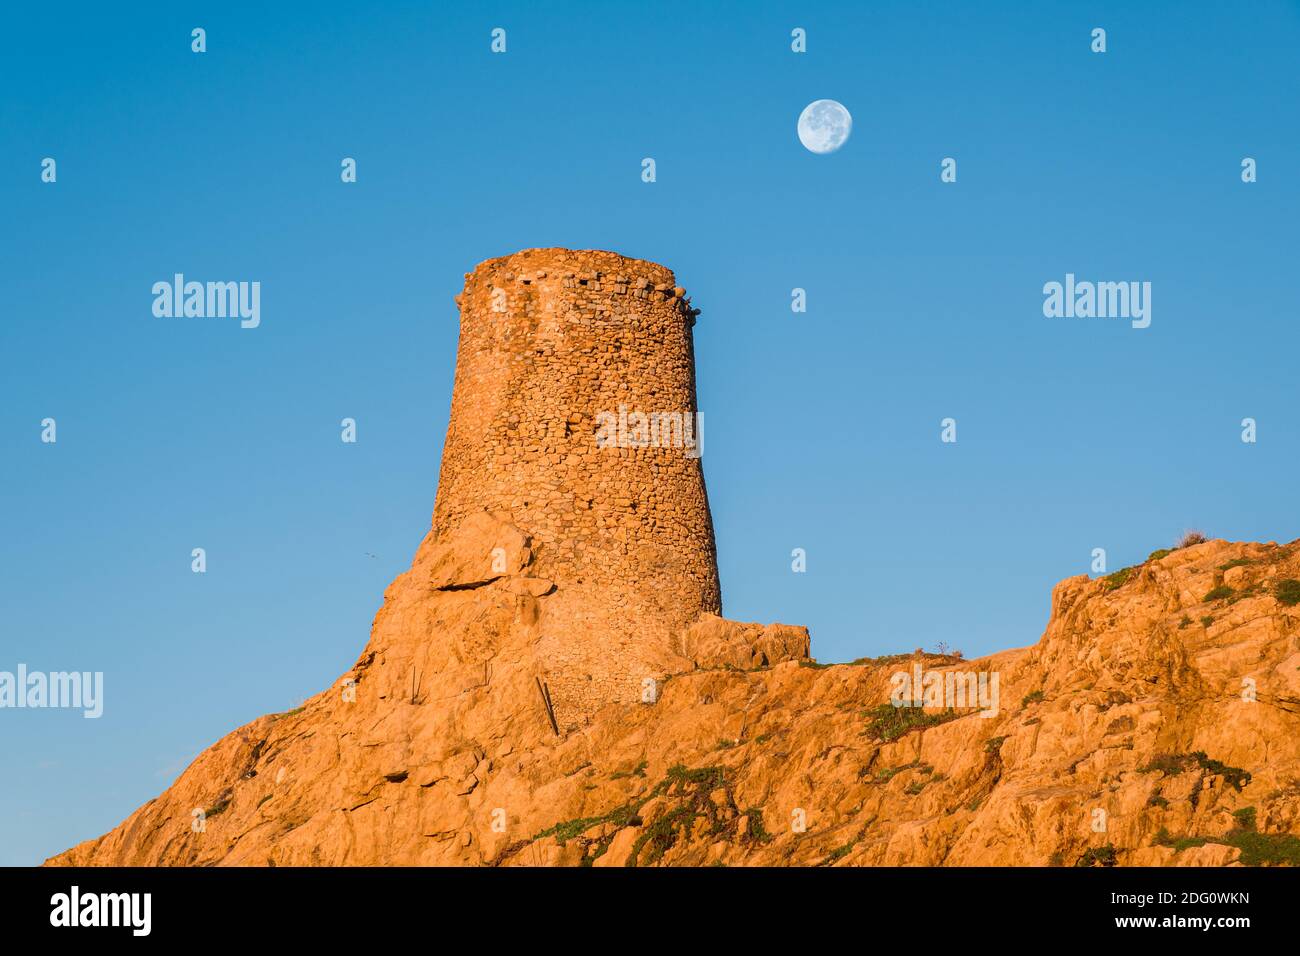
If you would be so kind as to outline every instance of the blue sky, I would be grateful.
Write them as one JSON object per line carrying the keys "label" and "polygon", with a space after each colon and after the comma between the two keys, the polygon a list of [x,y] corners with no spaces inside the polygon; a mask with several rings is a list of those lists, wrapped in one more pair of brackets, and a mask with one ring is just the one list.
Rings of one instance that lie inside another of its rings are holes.
{"label": "blue sky", "polygon": [[[461,275],[483,259],[538,245],[610,249],[667,264],[703,311],[695,333],[706,464],[728,617],[809,625],[816,657],[830,662],[947,643],[973,656],[1038,640],[1056,580],[1088,571],[1093,547],[1107,548],[1111,569],[1135,562],[1192,526],[1226,538],[1288,541],[1299,535],[1296,256],[1300,5],[1264,0],[1246,7],[1204,3],[861,3],[473,4],[315,5],[310,15],[281,4],[10,5],[0,28],[0,262],[5,304],[0,337],[0,669],[104,671],[105,713],[0,710],[0,864],[29,864],[111,828],[229,729],[318,692],[357,657],[386,584],[406,567],[429,522],[450,399]],[[154,318],[150,287],[173,275],[262,282],[262,324]],[[1152,282],[1152,324],[1044,317],[1042,286],[1070,272],[1083,279]],[[799,146],[794,123],[806,103],[826,96],[853,112],[854,134],[839,153],[817,157]],[[339,442],[341,418],[358,420],[358,444]],[[358,183],[340,183],[342,157],[357,158]],[[42,418],[58,420],[58,444],[40,443]],[[939,182],[942,158],[958,159],[958,182]],[[490,53],[490,30],[507,29],[507,54]],[[958,442],[939,442],[942,418],[958,420]],[[808,30],[808,53],[790,52],[792,28]],[[208,573],[190,573],[193,547],[207,549]],[[189,51],[193,27],[207,29],[208,53]],[[793,287],[807,289],[808,312],[790,312]],[[1242,418],[1258,420],[1258,442],[1240,441]],[[1258,160],[1258,183],[1240,181],[1245,156]],[[794,547],[807,549],[807,573],[790,572]],[[45,156],[57,159],[57,183],[39,180]],[[1107,53],[1089,51],[1096,26],[1107,29]],[[657,160],[657,183],[639,178],[645,156]]]}

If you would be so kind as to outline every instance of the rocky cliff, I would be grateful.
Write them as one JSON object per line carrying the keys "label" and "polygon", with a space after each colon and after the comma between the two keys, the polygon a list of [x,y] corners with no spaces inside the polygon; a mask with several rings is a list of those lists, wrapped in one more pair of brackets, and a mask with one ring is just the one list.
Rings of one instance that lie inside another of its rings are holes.
{"label": "rocky cliff", "polygon": [[[1047,630],[1036,645],[970,661],[922,653],[829,666],[812,662],[803,628],[739,624],[704,614],[664,656],[665,676],[639,704],[610,703],[581,726],[553,728],[540,682],[532,623],[555,593],[531,574],[527,534],[505,523],[481,518],[450,540],[424,542],[411,569],[390,586],[367,649],[345,678],[295,712],[266,716],[228,735],[199,757],[169,789],[108,834],[51,859],[51,864],[166,865],[454,864],[459,865],[1155,865],[1270,864],[1300,861],[1300,857],[1300,541],[1287,545],[1208,542],[1164,553],[1105,578],[1071,577],[1055,587]],[[481,567],[485,543],[510,543],[506,573]],[[894,699],[928,693],[930,706],[894,706]],[[971,694],[950,700],[952,686]]]}
{"label": "rocky cliff", "polygon": [[466,276],[452,411],[433,522],[409,569],[389,586],[364,653],[338,683],[291,712],[264,716],[212,745],[168,789],[112,831],[48,862],[99,865],[508,865],[1249,864],[1300,860],[1300,545],[1193,543],[1098,580],[1074,577],[1056,586],[1048,628],[1037,645],[973,661],[919,653],[832,666],[813,662],[805,628],[725,621],[698,439],[693,340],[696,310],[667,268],[605,252],[539,249],[487,261]]}

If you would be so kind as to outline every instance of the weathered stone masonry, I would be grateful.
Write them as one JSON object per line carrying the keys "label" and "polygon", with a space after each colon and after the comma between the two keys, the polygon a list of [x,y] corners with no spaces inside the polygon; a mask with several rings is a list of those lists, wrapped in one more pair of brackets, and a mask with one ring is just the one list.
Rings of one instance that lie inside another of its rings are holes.
{"label": "weathered stone masonry", "polygon": [[597,416],[602,412],[697,413],[692,332],[696,314],[671,272],[661,266],[608,252],[535,249],[484,262],[466,276],[451,414],[433,520],[435,536],[451,534],[467,516],[484,510],[503,515],[533,538],[533,573],[556,581],[556,594],[544,602],[541,645],[554,692],[566,708],[588,711],[606,700],[636,700],[643,680],[677,643],[679,632],[705,612],[721,613],[714,537],[700,460],[681,447],[597,447]]}

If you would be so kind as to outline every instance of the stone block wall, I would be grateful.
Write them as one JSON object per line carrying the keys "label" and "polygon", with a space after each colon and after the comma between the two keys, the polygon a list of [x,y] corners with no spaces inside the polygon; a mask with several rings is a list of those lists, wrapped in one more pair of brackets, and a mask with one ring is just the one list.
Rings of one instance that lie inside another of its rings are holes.
{"label": "stone block wall", "polygon": [[584,713],[608,700],[631,700],[682,629],[705,613],[721,613],[714,537],[699,454],[696,398],[692,330],[697,313],[668,268],[608,252],[536,249],[486,261],[468,274],[459,301],[461,325],[451,413],[433,519],[434,536],[450,535],[470,515],[485,511],[504,514],[533,540],[533,572],[557,582],[540,641],[552,666],[556,698]]}

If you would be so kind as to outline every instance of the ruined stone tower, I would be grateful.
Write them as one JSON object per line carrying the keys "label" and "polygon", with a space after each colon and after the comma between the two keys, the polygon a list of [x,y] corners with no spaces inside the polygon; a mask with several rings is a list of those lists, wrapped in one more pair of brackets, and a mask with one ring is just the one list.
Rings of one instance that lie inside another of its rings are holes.
{"label": "ruined stone tower", "polygon": [[460,336],[450,419],[433,519],[434,537],[452,534],[466,518],[485,511],[504,517],[532,539],[531,574],[556,582],[538,625],[538,652],[560,710],[587,715],[605,701],[634,702],[677,645],[680,632],[703,612],[721,613],[714,537],[700,460],[702,433],[696,401],[692,329],[696,315],[668,268],[608,252],[536,249],[486,261],[467,276],[460,304]]}

